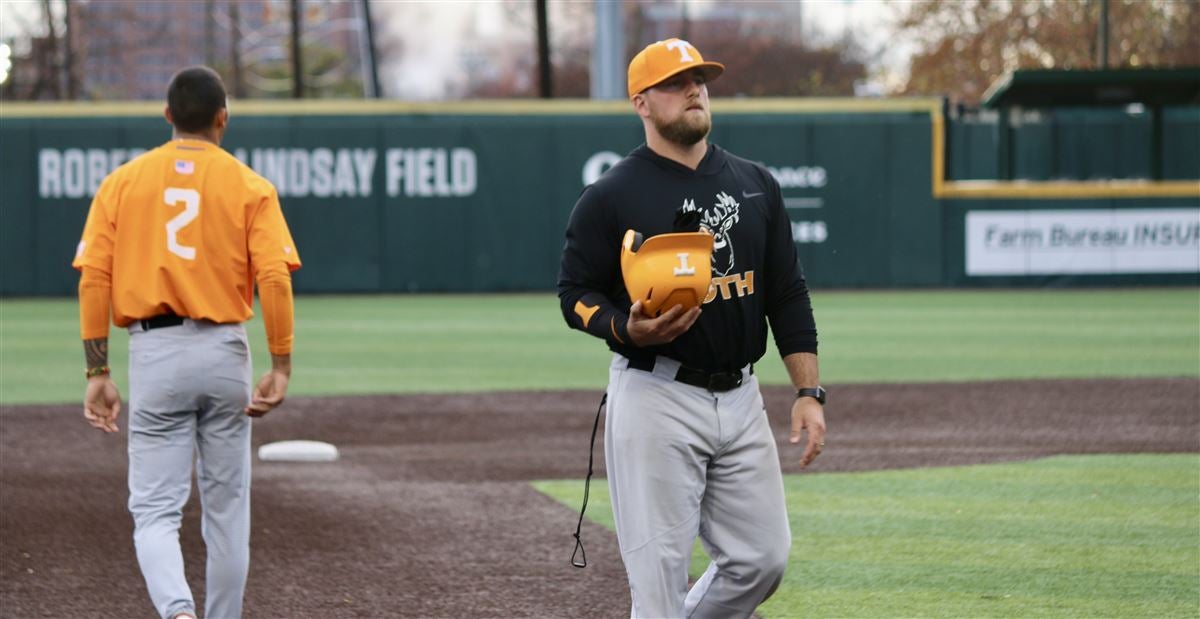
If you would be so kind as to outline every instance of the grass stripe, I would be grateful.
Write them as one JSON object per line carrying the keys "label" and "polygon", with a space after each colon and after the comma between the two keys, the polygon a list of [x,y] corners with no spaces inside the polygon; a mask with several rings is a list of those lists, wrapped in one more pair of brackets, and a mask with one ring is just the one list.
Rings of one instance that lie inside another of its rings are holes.
{"label": "grass stripe", "polygon": [[[992,380],[999,379],[1200,376],[1200,292],[1193,288],[1167,289],[867,292],[815,292],[814,305],[820,330],[822,377],[826,384]],[[608,351],[601,341],[566,327],[553,294],[494,295],[301,296],[297,300],[295,367],[291,395],[315,395],[577,388],[601,390],[607,378]],[[64,299],[4,299],[0,301],[0,404],[74,401],[80,398],[82,358],[75,301]],[[786,372],[769,342],[768,352],[755,369],[765,384],[786,384]],[[127,334],[114,328],[110,348],[117,383],[124,388]],[[258,371],[264,370],[268,358],[260,319],[248,323]]]}
{"label": "grass stripe", "polygon": [[[1027,462],[979,466],[858,473],[793,475],[784,477],[794,540],[787,575],[778,593],[759,610],[763,617],[1196,617],[1200,609],[1200,455],[1123,455],[1119,456],[1065,456]],[[582,497],[582,481],[537,481],[535,487],[576,510]],[[587,517],[607,527],[614,526],[604,482],[594,487]],[[708,560],[697,544],[691,571],[694,576],[702,572]]]}

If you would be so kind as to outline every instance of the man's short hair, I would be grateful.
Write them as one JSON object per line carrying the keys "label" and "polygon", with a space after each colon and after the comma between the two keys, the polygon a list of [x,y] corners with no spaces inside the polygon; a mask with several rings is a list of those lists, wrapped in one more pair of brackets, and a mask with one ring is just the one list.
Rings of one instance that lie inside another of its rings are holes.
{"label": "man's short hair", "polygon": [[220,76],[210,68],[202,66],[193,66],[181,70],[173,76],[167,91],[167,102],[174,126],[181,131],[192,133],[206,130],[212,127],[217,113],[226,106],[226,89]]}

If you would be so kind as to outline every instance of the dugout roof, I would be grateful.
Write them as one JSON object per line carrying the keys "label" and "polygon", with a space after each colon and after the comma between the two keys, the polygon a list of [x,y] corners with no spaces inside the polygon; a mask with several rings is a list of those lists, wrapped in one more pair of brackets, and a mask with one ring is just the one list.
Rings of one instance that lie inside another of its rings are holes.
{"label": "dugout roof", "polygon": [[1008,74],[994,83],[984,95],[983,106],[987,108],[1013,107],[1107,106],[1140,103],[1151,106],[1200,104],[1200,67],[1156,69],[1074,70],[1018,70]]}

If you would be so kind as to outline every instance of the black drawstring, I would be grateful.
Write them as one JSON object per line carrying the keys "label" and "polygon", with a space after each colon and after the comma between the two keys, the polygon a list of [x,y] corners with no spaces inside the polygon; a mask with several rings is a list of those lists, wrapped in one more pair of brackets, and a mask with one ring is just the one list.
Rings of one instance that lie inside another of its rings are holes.
{"label": "black drawstring", "polygon": [[[572,565],[578,568],[585,568],[587,564],[586,555],[581,539],[581,528],[588,501],[590,488],[590,482],[593,472],[594,448],[601,411],[606,403],[607,393],[605,393],[600,402],[597,411],[591,436],[591,442],[589,450],[589,461],[582,507],[574,536],[576,540],[576,546],[571,558]],[[575,558],[579,556],[579,561]]]}

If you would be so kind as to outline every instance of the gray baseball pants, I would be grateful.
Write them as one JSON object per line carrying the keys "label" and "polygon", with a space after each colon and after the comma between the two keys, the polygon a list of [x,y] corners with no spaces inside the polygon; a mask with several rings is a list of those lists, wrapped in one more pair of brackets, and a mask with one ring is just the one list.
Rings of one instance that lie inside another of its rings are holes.
{"label": "gray baseball pants", "polygon": [[[674,381],[678,362],[659,356],[652,372],[628,368],[628,359],[618,354],[611,363],[605,441],[606,467],[619,544],[630,585],[633,617],[747,617],[777,588],[787,563],[791,542],[778,454],[755,376],[743,369],[743,385],[727,392],[715,392]],[[697,535],[713,561],[689,591],[687,584],[691,552]]]}
{"label": "gray baseball pants", "polygon": [[202,533],[207,549],[205,618],[210,619],[239,619],[249,560],[251,422],[244,412],[250,396],[252,368],[244,326],[187,320],[182,325],[144,331],[137,322],[130,329],[129,509],[135,523],[134,538],[137,556],[153,604],[161,617],[168,619],[183,611],[195,615],[195,604],[185,576],[179,536],[182,511],[191,491],[192,465],[195,457],[202,510]]}

